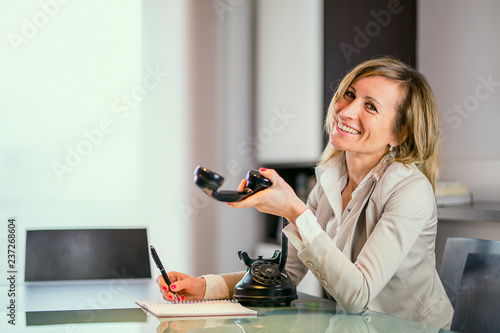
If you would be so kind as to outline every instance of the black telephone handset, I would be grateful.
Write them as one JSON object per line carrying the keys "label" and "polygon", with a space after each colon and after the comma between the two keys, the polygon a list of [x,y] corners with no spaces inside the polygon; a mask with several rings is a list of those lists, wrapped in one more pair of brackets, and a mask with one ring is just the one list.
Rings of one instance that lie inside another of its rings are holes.
{"label": "black telephone handset", "polygon": [[202,166],[198,166],[194,172],[194,182],[199,187],[209,196],[219,201],[226,202],[233,202],[240,201],[259,191],[269,187],[271,184],[270,180],[262,176],[259,171],[253,170],[249,171],[246,176],[247,183],[245,189],[242,191],[219,191],[218,189],[222,186],[224,179],[222,176]]}
{"label": "black telephone handset", "polygon": [[[294,286],[285,270],[288,248],[288,242],[286,237],[283,233],[281,243],[281,251],[276,250],[272,258],[264,259],[261,255],[256,259],[251,259],[245,251],[238,251],[239,259],[244,262],[247,267],[247,271],[242,279],[236,286],[234,292],[234,296],[240,303],[250,305],[265,304],[279,305],[283,304],[288,305],[297,297],[296,287]],[[226,202],[233,202],[240,201],[261,190],[268,188],[271,184],[270,180],[264,177],[257,171],[253,170],[248,172],[246,176],[247,183],[244,191],[218,191],[224,182],[224,178],[218,174],[202,166],[198,166],[194,172],[194,182],[207,195],[219,201]],[[282,217],[283,227],[289,222]]]}

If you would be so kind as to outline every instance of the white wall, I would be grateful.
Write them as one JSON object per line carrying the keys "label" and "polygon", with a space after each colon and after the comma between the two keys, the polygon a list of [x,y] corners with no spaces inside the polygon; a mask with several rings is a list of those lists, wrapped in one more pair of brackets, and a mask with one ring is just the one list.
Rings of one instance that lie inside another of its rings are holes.
{"label": "white wall", "polygon": [[[141,216],[138,220],[145,220],[150,230],[149,237],[161,256],[167,270],[175,270],[192,273],[192,251],[191,222],[184,213],[182,207],[191,197],[192,171],[189,167],[189,147],[191,139],[191,128],[189,110],[188,82],[189,78],[188,63],[187,5],[185,0],[142,0],[142,72],[147,73],[152,68],[158,68],[168,73],[165,82],[144,99],[139,126],[140,130],[139,179],[140,186],[135,193],[138,201],[134,209],[139,209]],[[158,273],[155,266],[152,271],[155,277]]]}
{"label": "white wall", "polygon": [[[53,1],[1,2],[0,35],[4,36],[0,42],[0,97],[1,113],[0,130],[2,138],[0,142],[0,218],[5,226],[8,217],[17,217],[18,268],[24,267],[25,229],[59,228],[148,227],[150,240],[157,247],[165,262],[181,270],[186,270],[188,266],[183,256],[189,247],[185,224],[181,218],[178,207],[187,194],[187,174],[185,170],[187,154],[180,142],[187,142],[185,83],[185,3],[180,0],[166,3],[145,1],[144,13],[141,0],[121,1]],[[5,244],[7,229],[0,229],[0,241]],[[150,24],[162,20],[161,30]],[[156,47],[162,43],[163,47],[157,51]]]}
{"label": "white wall", "polygon": [[255,106],[256,116],[255,147],[257,160],[262,163],[309,163],[314,165],[318,159],[323,147],[322,139],[323,117],[324,108],[322,95],[323,79],[323,12],[322,0],[258,0],[256,4],[255,71],[256,75]]}
{"label": "white wall", "polygon": [[[221,148],[220,153],[220,159],[217,165],[225,177],[224,188],[229,189],[236,189],[242,179],[249,170],[257,168],[253,150],[244,148],[253,136],[254,112],[254,8],[251,0],[234,1],[232,7],[224,7],[228,10],[217,12],[218,26],[218,63],[220,70],[218,75],[220,87],[218,94],[218,101],[220,106],[219,121],[222,126],[222,130],[218,131],[218,144]],[[217,204],[217,230],[219,237],[217,244],[217,272],[231,272],[245,269],[244,264],[238,259],[237,251],[247,251],[251,256],[255,256],[255,246],[263,237],[263,227],[262,214],[253,208],[236,210],[231,208],[224,204]]]}
{"label": "white wall", "polygon": [[[189,85],[188,89],[191,121],[190,172],[200,164],[224,176],[225,181],[222,189],[235,190],[248,170],[255,168],[253,150],[239,148],[252,137],[253,83],[253,44],[252,1],[216,2],[201,0],[190,0],[189,5]],[[190,192],[191,196],[185,207],[190,217],[190,235],[193,245],[193,270],[195,274],[231,272],[245,268],[238,258],[237,253],[240,249],[252,253],[256,243],[262,238],[261,229],[262,222],[255,209],[247,209],[235,210],[204,195],[199,189],[192,185]]]}
{"label": "white wall", "polygon": [[[229,6],[218,7],[214,1],[154,0],[68,2],[47,0],[15,3],[3,1],[0,8],[2,36],[14,33],[25,39],[13,38],[15,47],[5,38],[1,40],[0,67],[3,78],[0,83],[1,126],[2,136],[0,143],[1,159],[0,218],[16,217],[18,222],[18,257],[20,268],[24,265],[25,230],[47,228],[148,227],[150,242],[155,245],[168,269],[183,271],[194,275],[238,270],[244,268],[236,255],[238,250],[248,250],[252,255],[255,244],[262,238],[260,216],[254,209],[235,210],[207,198],[193,184],[193,169],[201,163],[226,176],[225,188],[235,188],[248,170],[255,167],[253,151],[239,148],[252,137],[253,105],[253,6],[251,1],[232,2]],[[0,234],[3,245],[7,238],[6,227]],[[59,173],[54,172],[53,163],[58,163]],[[106,131],[101,138],[97,131]],[[152,265],[152,275],[158,274]]]}
{"label": "white wall", "polygon": [[476,200],[500,201],[500,144],[500,132],[497,125],[500,121],[500,113],[498,107],[500,100],[500,46],[498,41],[500,2],[493,0],[470,1],[466,0],[451,0],[429,1],[424,0],[419,2],[418,41],[418,67],[428,78],[436,94],[442,117],[443,136],[442,151],[442,177],[446,179],[457,179],[470,187]]}
{"label": "white wall", "polygon": [[[470,187],[476,201],[500,201],[500,136],[497,125],[500,121],[498,106],[500,102],[500,48],[498,41],[500,2],[493,0],[468,1],[464,0],[451,0],[429,1],[424,0],[419,2],[418,25],[418,67],[428,78],[437,98],[441,113],[443,133],[442,148],[442,163],[441,178],[458,180]],[[500,240],[500,224],[492,221],[450,221],[440,220],[436,244],[437,263],[439,267],[446,239],[453,236]]]}

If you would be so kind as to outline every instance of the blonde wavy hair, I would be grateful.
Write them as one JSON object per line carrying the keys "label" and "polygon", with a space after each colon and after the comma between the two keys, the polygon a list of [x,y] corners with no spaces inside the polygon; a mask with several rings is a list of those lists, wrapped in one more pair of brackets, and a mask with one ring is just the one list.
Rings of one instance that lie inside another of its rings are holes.
{"label": "blonde wavy hair", "polygon": [[[434,189],[439,170],[439,155],[440,121],[439,112],[433,92],[425,76],[416,70],[400,61],[392,58],[379,58],[363,62],[346,75],[339,85],[328,108],[325,124],[325,131],[330,135],[336,114],[334,105],[344,95],[351,84],[362,78],[372,76],[382,76],[398,83],[401,89],[401,97],[399,102],[397,115],[393,126],[394,134],[399,143],[395,148],[396,152],[394,161],[398,161],[407,165],[413,163],[428,179]],[[342,152],[328,143],[320,158],[319,165],[324,164],[333,157]]]}

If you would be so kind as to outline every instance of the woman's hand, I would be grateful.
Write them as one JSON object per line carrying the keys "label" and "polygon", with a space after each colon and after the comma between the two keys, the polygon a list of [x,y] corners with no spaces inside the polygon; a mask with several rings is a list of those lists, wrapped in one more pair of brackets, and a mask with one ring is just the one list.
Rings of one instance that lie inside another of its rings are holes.
{"label": "woman's hand", "polygon": [[[297,217],[303,213],[307,208],[303,201],[296,195],[294,191],[278,174],[275,170],[260,168],[259,170],[261,175],[269,179],[272,184],[269,188],[262,190],[244,200],[237,202],[227,203],[234,208],[243,208],[254,207],[261,212],[285,217],[290,223],[294,224]],[[245,188],[246,180],[243,180],[238,188],[241,191]]]}
{"label": "woman's hand", "polygon": [[174,291],[177,295],[178,301],[193,300],[202,300],[205,294],[206,286],[206,282],[204,278],[195,278],[183,273],[173,271],[167,273],[168,277],[171,282],[170,288],[169,289],[163,277],[160,275],[156,280],[159,286],[164,299],[168,301],[175,301]]}

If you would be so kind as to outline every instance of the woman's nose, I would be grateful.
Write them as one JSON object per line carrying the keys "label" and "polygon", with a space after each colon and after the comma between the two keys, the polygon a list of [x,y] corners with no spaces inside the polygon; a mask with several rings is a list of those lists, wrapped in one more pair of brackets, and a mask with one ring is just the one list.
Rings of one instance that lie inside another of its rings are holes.
{"label": "woman's nose", "polygon": [[354,119],[352,118],[357,118],[359,112],[361,108],[360,104],[355,100],[349,103],[338,103],[338,105],[336,105],[336,108],[337,112],[341,113],[341,116],[347,118]]}

